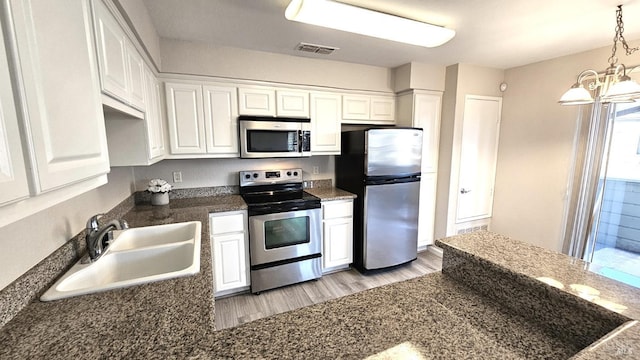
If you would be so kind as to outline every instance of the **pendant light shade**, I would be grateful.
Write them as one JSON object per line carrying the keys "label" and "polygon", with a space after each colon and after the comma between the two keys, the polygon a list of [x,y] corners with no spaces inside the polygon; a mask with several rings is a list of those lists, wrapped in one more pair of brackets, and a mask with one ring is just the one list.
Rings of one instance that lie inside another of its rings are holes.
{"label": "pendant light shade", "polygon": [[576,105],[589,104],[594,102],[594,100],[590,93],[582,84],[576,83],[563,95],[559,101],[560,105]]}
{"label": "pendant light shade", "polygon": [[455,31],[450,29],[388,14],[329,0],[292,0],[285,12],[285,17],[289,20],[375,37],[425,47],[435,47],[444,44],[455,36]]}

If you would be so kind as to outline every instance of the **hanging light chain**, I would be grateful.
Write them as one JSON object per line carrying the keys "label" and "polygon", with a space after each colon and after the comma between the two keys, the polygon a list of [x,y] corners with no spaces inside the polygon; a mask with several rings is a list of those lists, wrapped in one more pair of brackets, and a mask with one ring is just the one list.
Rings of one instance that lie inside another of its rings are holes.
{"label": "hanging light chain", "polygon": [[620,41],[627,55],[631,54],[639,49],[639,47],[630,48],[623,35],[624,30],[624,26],[622,14],[622,5],[617,5],[616,16],[617,23],[615,29],[615,35],[613,39],[612,54],[608,60],[611,67],[614,67],[618,60],[616,56],[617,42]]}

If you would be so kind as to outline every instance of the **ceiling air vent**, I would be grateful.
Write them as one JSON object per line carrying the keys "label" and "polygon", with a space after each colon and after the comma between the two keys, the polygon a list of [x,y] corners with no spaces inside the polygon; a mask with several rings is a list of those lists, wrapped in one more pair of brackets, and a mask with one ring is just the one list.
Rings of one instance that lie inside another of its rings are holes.
{"label": "ceiling air vent", "polygon": [[329,46],[306,43],[302,43],[302,42],[296,46],[296,50],[304,52],[314,53],[324,55],[328,55],[339,49],[339,48]]}

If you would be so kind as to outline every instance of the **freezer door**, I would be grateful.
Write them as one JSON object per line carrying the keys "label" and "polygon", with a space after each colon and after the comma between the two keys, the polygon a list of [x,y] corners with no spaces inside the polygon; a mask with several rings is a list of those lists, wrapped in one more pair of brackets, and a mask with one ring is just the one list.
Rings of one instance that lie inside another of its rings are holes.
{"label": "freezer door", "polygon": [[422,129],[416,129],[406,128],[388,129],[371,129],[367,130],[365,147],[366,151],[365,176],[403,175],[420,173],[421,169],[422,139]]}
{"label": "freezer door", "polygon": [[363,267],[368,270],[382,268],[400,264],[416,259],[417,255],[417,235],[420,180],[411,182],[366,186],[364,199],[363,244]]}

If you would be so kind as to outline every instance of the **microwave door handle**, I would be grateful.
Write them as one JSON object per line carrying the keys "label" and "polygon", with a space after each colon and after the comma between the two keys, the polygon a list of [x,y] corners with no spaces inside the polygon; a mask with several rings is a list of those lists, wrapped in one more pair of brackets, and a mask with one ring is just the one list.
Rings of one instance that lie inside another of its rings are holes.
{"label": "microwave door handle", "polygon": [[303,142],[304,138],[303,131],[301,130],[297,130],[298,136],[298,153],[302,154],[303,150]]}

